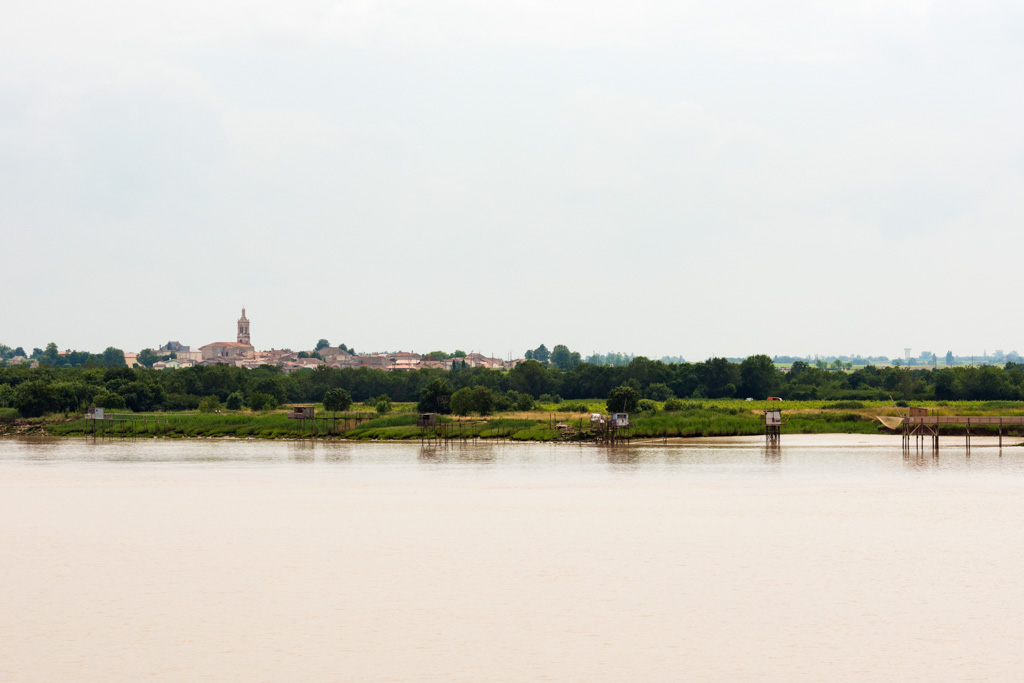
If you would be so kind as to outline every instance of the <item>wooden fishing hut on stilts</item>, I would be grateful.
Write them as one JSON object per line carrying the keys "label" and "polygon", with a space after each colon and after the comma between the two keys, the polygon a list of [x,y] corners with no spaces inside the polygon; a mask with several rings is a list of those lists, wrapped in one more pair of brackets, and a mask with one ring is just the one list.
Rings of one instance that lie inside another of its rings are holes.
{"label": "wooden fishing hut on stilts", "polygon": [[776,407],[773,402],[782,402],[781,397],[768,397],[766,409],[764,411],[762,421],[765,427],[766,445],[779,445],[781,438],[781,428],[784,423],[782,417],[782,412],[781,407]]}

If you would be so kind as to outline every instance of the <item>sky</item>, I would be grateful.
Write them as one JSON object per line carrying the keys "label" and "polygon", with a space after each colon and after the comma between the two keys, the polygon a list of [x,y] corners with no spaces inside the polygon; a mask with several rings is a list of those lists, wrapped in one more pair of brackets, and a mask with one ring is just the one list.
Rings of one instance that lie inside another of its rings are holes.
{"label": "sky", "polygon": [[1024,223],[1024,5],[1004,0],[764,1],[756,0],[591,2],[434,0],[97,2],[55,2],[6,6],[0,36],[0,342],[13,346],[137,350],[175,340],[194,346],[232,339],[244,304],[256,348],[310,348],[321,337],[365,351],[457,349],[518,358],[528,348],[562,343],[583,353],[617,351],[700,360],[712,356],[847,354],[901,356],[904,348],[970,355],[997,348],[1024,351],[1024,320],[1016,309]]}

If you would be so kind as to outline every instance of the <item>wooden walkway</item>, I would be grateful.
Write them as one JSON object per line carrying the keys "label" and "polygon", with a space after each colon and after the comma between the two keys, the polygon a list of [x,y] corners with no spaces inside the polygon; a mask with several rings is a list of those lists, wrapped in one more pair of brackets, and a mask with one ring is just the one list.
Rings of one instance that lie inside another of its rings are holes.
{"label": "wooden walkway", "polygon": [[933,449],[938,450],[940,427],[959,427],[964,429],[966,448],[970,449],[972,432],[972,428],[983,428],[987,431],[996,428],[999,439],[999,447],[1002,448],[1004,431],[1010,427],[1024,427],[1024,416],[948,416],[933,414],[927,414],[928,410],[923,408],[910,408],[911,414],[902,418],[901,423],[904,448],[909,448],[911,440],[915,439],[922,443],[925,438],[931,438]]}

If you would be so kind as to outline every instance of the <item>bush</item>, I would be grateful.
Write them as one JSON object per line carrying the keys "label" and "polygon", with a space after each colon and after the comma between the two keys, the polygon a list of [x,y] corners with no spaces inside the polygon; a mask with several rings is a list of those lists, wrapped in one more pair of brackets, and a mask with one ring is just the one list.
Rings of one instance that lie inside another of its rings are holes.
{"label": "bush", "polygon": [[389,396],[385,395],[380,395],[376,400],[375,408],[378,414],[384,415],[392,411],[392,402]]}
{"label": "bush", "polygon": [[324,409],[331,412],[345,411],[352,405],[352,398],[347,390],[338,388],[331,388],[325,394],[323,400]]}
{"label": "bush", "polygon": [[530,394],[524,393],[519,393],[515,399],[515,408],[519,411],[528,411],[532,409],[534,405],[534,399]]}
{"label": "bush", "polygon": [[220,401],[215,395],[209,395],[200,400],[199,407],[200,412],[207,413],[212,413],[218,411],[220,408]]}
{"label": "bush", "polygon": [[247,403],[250,408],[255,411],[261,411],[267,408],[272,408],[276,403],[270,394],[260,392],[256,392],[249,395]]}
{"label": "bush", "polygon": [[228,410],[232,410],[234,411],[241,410],[243,403],[243,397],[241,393],[236,391],[230,394],[226,399],[225,406]]}
{"label": "bush", "polygon": [[639,412],[652,413],[657,412],[658,408],[657,403],[650,399],[641,399],[638,403],[637,407]]}
{"label": "bush", "polygon": [[545,393],[540,395],[537,400],[541,403],[549,403],[557,405],[561,403],[563,399],[560,395],[553,395]]}
{"label": "bush", "polygon": [[559,411],[578,413],[590,413],[591,411],[588,405],[584,403],[567,403],[560,406]]}
{"label": "bush", "polygon": [[668,412],[674,412],[684,410],[686,407],[687,403],[678,398],[672,397],[664,401],[664,410]]}

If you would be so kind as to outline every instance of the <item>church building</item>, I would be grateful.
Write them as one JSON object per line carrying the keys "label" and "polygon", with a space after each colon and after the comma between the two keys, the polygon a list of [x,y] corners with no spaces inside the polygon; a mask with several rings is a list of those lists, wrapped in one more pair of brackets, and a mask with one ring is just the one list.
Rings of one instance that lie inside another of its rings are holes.
{"label": "church building", "polygon": [[242,356],[246,358],[253,358],[255,354],[254,348],[250,343],[250,323],[245,314],[245,309],[243,306],[242,314],[237,323],[237,342],[217,342],[205,345],[200,348],[203,360],[207,360],[220,357],[235,356]]}

